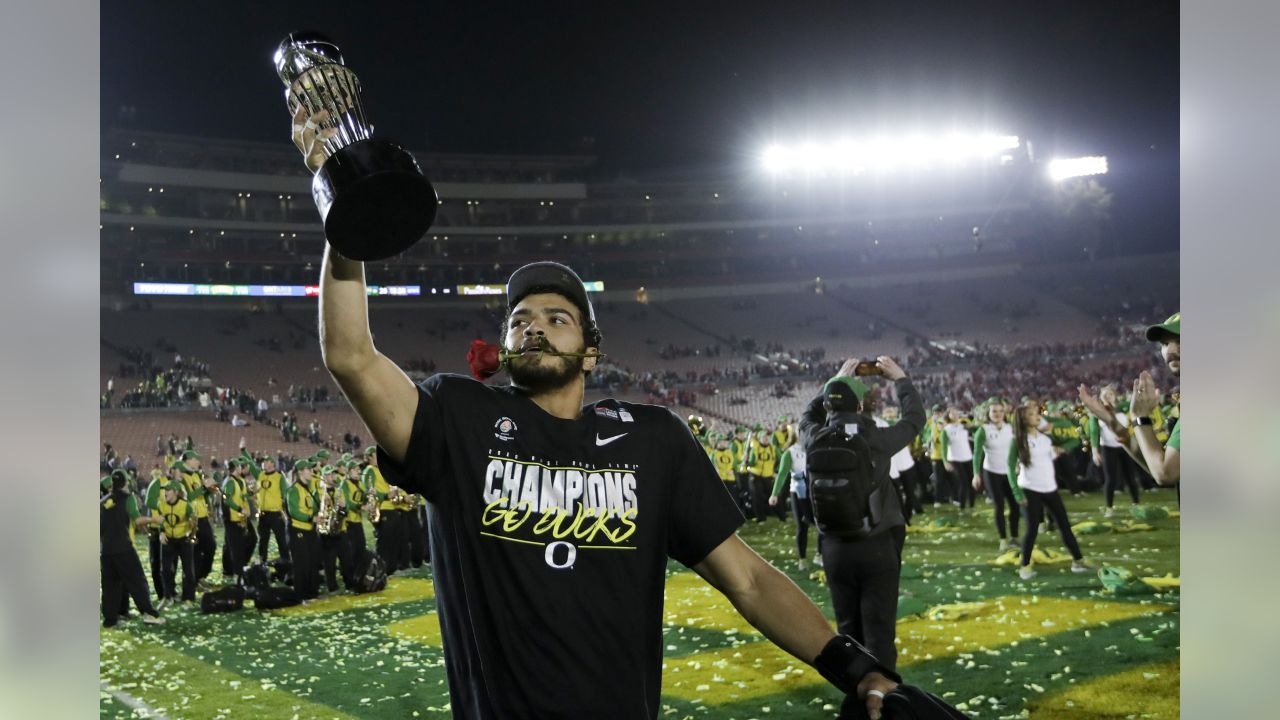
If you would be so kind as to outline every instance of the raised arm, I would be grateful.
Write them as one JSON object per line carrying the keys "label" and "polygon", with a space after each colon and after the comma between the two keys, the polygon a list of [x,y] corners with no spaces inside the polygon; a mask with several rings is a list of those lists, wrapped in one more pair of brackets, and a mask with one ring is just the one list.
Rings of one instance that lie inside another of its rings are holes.
{"label": "raised arm", "polygon": [[820,394],[812,399],[800,417],[799,426],[800,441],[804,446],[808,445],[814,432],[822,428],[826,423],[827,416],[822,400],[822,395]]}
{"label": "raised arm", "polygon": [[[1133,420],[1134,429],[1131,435],[1132,439],[1125,448],[1147,471],[1159,485],[1173,485],[1178,483],[1180,478],[1180,421],[1173,427],[1166,445],[1162,446],[1156,436],[1154,427]],[[1148,417],[1158,406],[1159,393],[1149,372],[1143,371],[1134,383],[1131,399],[1131,408],[1134,418]]]}
{"label": "raised arm", "polygon": [[367,292],[362,263],[342,258],[327,245],[320,284],[320,339],[324,364],[345,395],[353,408],[373,434],[378,446],[396,461],[402,462],[406,454],[418,400],[417,389],[405,373],[374,347],[368,323]]}
{"label": "raised arm", "polygon": [[897,453],[909,444],[919,434],[925,423],[926,418],[922,401],[918,391],[902,369],[890,357],[882,356],[877,359],[877,364],[882,370],[886,378],[893,381],[901,409],[901,418],[899,422],[887,428],[881,428],[875,435],[875,443],[883,451],[890,455]]}
{"label": "raised arm", "polygon": [[250,452],[245,448],[241,448],[241,458],[247,463],[254,478],[256,478],[260,475],[262,471]]}
{"label": "raised arm", "polygon": [[[368,322],[367,295],[363,264],[340,256],[326,243],[320,283],[319,333],[324,364],[342,390],[351,405],[373,434],[379,446],[396,461],[404,461],[417,405],[417,392],[411,380],[392,362],[374,348]],[[293,119],[293,142],[303,154],[308,168],[315,173],[326,160],[323,140],[337,132],[333,129],[318,131],[315,126],[329,117],[324,111],[307,119],[305,107],[300,107]]]}

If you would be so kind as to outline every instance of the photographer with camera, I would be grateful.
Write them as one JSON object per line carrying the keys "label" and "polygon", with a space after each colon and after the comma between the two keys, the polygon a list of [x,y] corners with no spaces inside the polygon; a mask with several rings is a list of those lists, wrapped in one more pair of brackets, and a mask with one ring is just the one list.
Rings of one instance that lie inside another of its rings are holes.
{"label": "photographer with camera", "polygon": [[[810,402],[800,421],[800,434],[807,458],[808,494],[820,535],[822,560],[840,633],[849,635],[863,644],[889,669],[896,667],[896,618],[901,560],[906,532],[900,497],[890,478],[891,459],[918,435],[926,419],[919,393],[903,371],[890,357],[880,356],[875,362],[848,360],[824,386],[822,393]],[[869,389],[859,378],[881,375],[894,383],[903,418],[893,426],[879,427],[873,418],[864,413],[863,400]],[[855,717],[860,708],[846,701],[839,717]]]}

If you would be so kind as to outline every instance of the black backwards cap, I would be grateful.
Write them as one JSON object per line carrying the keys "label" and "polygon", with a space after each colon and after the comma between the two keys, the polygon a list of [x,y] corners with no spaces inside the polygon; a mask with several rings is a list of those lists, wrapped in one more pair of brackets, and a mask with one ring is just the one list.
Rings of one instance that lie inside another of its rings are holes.
{"label": "black backwards cap", "polygon": [[519,302],[530,294],[543,293],[554,293],[559,294],[570,300],[580,311],[585,321],[584,326],[588,346],[595,347],[599,345],[601,337],[596,322],[594,310],[589,300],[583,281],[572,269],[562,264],[550,261],[542,261],[523,265],[510,276],[506,287],[508,311],[512,310]]}

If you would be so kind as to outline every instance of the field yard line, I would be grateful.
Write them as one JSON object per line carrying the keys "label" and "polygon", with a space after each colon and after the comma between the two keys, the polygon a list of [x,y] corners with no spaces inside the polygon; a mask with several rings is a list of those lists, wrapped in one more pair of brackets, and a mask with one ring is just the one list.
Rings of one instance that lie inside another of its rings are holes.
{"label": "field yard line", "polygon": [[168,720],[167,716],[155,710],[142,701],[121,690],[113,690],[105,682],[100,684],[102,689],[119,701],[134,710],[140,710],[147,713],[147,717],[156,720]]}

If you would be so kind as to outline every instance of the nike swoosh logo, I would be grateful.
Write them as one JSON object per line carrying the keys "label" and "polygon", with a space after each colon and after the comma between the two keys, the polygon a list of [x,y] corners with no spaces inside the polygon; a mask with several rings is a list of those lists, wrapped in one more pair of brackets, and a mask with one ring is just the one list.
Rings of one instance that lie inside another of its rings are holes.
{"label": "nike swoosh logo", "polygon": [[604,446],[626,436],[629,433],[623,433],[621,434],[607,438],[601,438],[597,433],[596,440],[596,446]]}

